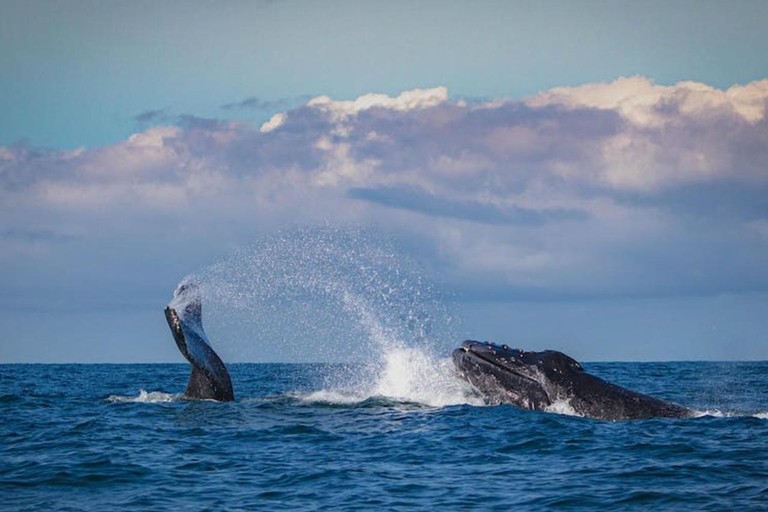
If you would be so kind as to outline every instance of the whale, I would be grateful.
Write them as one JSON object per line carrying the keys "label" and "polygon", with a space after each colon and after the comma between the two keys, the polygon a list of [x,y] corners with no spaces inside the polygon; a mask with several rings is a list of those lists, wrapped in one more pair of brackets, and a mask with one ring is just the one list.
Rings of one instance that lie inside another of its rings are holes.
{"label": "whale", "polygon": [[226,402],[234,400],[234,393],[230,376],[224,363],[212,348],[203,327],[202,320],[202,296],[199,285],[193,282],[182,282],[174,292],[172,300],[165,309],[165,316],[179,351],[192,366],[191,374],[183,398],[190,399],[211,400]]}
{"label": "whale", "polygon": [[489,404],[510,404],[523,409],[545,411],[555,409],[558,404],[567,404],[576,415],[603,420],[628,420],[660,417],[665,418],[686,418],[695,416],[697,412],[684,406],[649,396],[606,381],[587,372],[579,362],[559,351],[549,350],[538,352],[513,349],[506,345],[467,340],[451,354],[458,375],[478,390]]}

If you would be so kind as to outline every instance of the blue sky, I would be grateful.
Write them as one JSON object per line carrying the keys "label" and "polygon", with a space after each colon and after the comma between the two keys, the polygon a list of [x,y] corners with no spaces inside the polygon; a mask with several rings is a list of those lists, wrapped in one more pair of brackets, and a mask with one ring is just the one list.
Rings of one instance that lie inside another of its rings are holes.
{"label": "blue sky", "polygon": [[[0,78],[1,144],[9,144],[21,139],[35,146],[68,148],[118,142],[136,130],[135,116],[147,111],[166,109],[170,115],[226,116],[219,106],[254,96],[272,102],[326,94],[337,99],[350,99],[369,92],[396,94],[407,89],[446,86],[454,97],[517,98],[553,87],[612,80],[620,76],[645,75],[664,85],[691,79],[722,88],[763,78],[768,67],[768,43],[763,35],[768,8],[764,2],[675,1],[671,2],[186,2],[4,1],[0,27]],[[237,112],[257,117],[265,112]]]}
{"label": "blue sky", "polygon": [[[180,278],[276,231],[316,224],[369,227],[399,241],[457,301],[465,336],[501,340],[528,348],[560,348],[581,359],[765,359],[768,355],[768,325],[762,318],[768,302],[768,124],[765,113],[768,90],[768,5],[764,2],[162,2],[2,2],[0,21],[0,312],[0,362],[180,361],[163,323],[162,308]],[[285,361],[288,354],[274,348],[248,358]],[[236,352],[224,329],[220,348],[225,361]]]}

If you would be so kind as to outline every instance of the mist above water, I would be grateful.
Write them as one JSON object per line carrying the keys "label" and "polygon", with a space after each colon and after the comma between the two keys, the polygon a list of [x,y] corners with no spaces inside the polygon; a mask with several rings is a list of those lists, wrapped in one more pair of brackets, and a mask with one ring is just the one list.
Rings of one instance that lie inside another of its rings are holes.
{"label": "mist above water", "polygon": [[466,384],[456,378],[449,357],[450,350],[460,342],[457,321],[426,274],[391,241],[371,231],[328,228],[317,228],[283,232],[264,239],[184,279],[199,283],[203,296],[203,322],[214,347],[225,361],[352,363],[328,376],[323,390],[308,396],[308,400],[331,401],[354,401],[376,396],[434,405],[477,402]]}

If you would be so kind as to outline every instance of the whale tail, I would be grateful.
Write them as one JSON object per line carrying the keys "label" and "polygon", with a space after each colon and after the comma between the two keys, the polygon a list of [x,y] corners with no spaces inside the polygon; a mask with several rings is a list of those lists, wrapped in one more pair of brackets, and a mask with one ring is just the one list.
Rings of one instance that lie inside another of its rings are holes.
{"label": "whale tail", "polygon": [[193,399],[211,399],[219,401],[234,401],[234,393],[229,374],[224,363],[211,347],[202,326],[202,303],[199,288],[193,283],[181,284],[174,293],[174,298],[165,310],[165,316],[178,348],[182,354],[191,364],[193,368],[184,396]]}

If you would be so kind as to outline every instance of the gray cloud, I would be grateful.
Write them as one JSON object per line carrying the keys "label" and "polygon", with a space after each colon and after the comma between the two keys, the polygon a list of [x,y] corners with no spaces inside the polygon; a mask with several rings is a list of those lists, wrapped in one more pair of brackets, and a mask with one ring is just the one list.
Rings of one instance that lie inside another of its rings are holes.
{"label": "gray cloud", "polygon": [[134,116],[133,120],[140,124],[155,123],[163,121],[167,118],[167,113],[165,109],[150,109],[142,112]]}
{"label": "gray cloud", "polygon": [[242,109],[263,110],[268,110],[284,108],[288,106],[288,100],[264,100],[254,96],[252,96],[240,101],[227,103],[220,106],[221,109],[226,110],[238,110]]}
{"label": "gray cloud", "polygon": [[350,188],[347,193],[348,197],[366,201],[394,208],[399,208],[434,216],[452,218],[487,224],[513,224],[527,226],[539,226],[545,223],[570,219],[575,220],[584,220],[590,216],[584,211],[560,209],[538,210],[523,208],[512,205],[502,208],[495,205],[476,201],[457,201],[433,195],[412,187],[380,187],[378,188]]}
{"label": "gray cloud", "polygon": [[62,242],[72,240],[75,238],[74,236],[57,232],[53,230],[24,230],[15,229],[11,230],[0,231],[0,239],[16,241],[31,242]]}
{"label": "gray cloud", "polygon": [[[409,91],[399,96],[367,95],[349,102],[322,97],[286,111],[259,127],[247,122],[179,116],[175,126],[152,126],[115,145],[68,151],[47,151],[19,146],[0,147],[0,217],[2,282],[54,283],[66,278],[90,283],[94,288],[124,286],[150,296],[163,280],[158,262],[182,261],[191,268],[275,228],[319,222],[372,225],[408,241],[453,288],[476,296],[594,297],[768,291],[768,167],[767,80],[723,91],[691,82],[663,88],[637,77],[611,83],[548,91],[522,101],[452,102],[443,88]],[[79,234],[67,244],[52,243],[69,232]],[[135,276],[147,274],[144,291]]]}
{"label": "gray cloud", "polygon": [[255,96],[251,96],[240,101],[231,102],[221,105],[219,108],[223,110],[247,110],[268,111],[280,109],[285,109],[307,101],[312,97],[308,96],[300,96],[293,98],[285,98],[270,100],[265,99]]}

